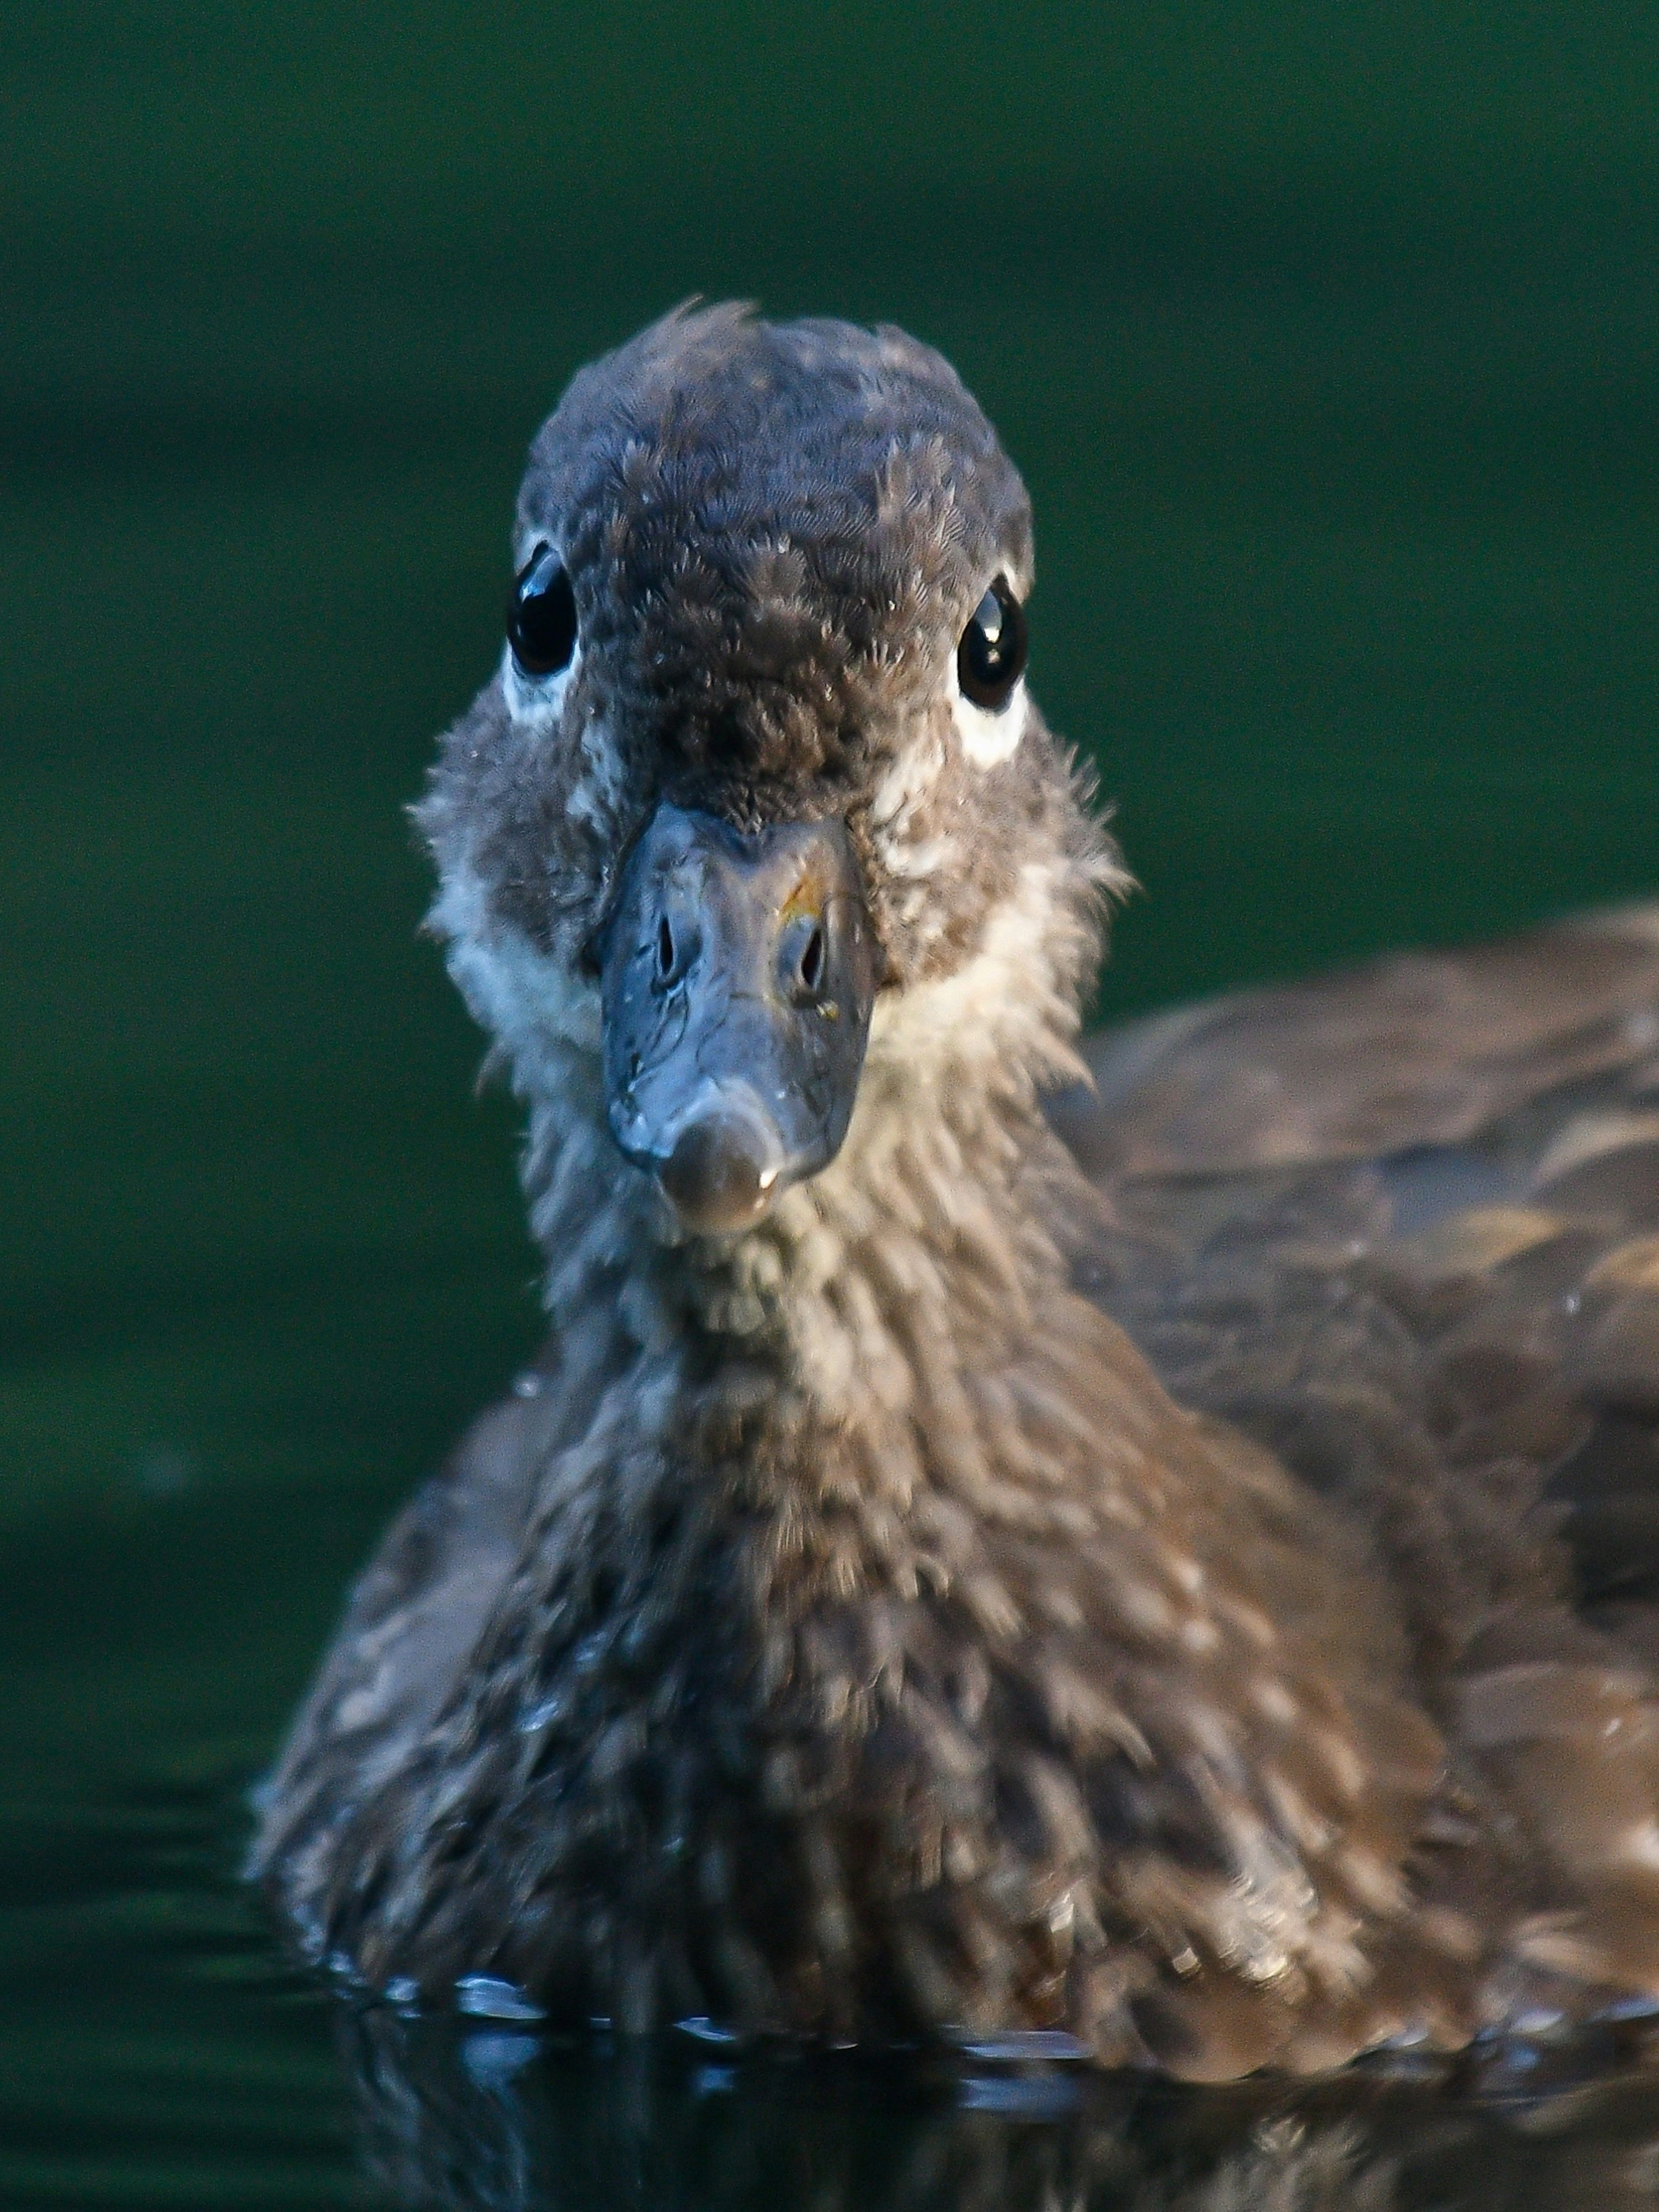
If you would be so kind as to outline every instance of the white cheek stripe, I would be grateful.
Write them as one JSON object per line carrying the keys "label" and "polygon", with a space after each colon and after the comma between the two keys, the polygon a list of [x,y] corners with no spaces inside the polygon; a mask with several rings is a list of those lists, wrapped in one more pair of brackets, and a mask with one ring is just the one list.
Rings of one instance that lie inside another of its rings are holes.
{"label": "white cheek stripe", "polygon": [[516,929],[492,920],[483,884],[464,860],[447,869],[428,920],[433,933],[446,941],[446,963],[474,1018],[511,1056],[527,1090],[537,1090],[537,1074],[550,1043],[574,1048],[597,1056],[601,1048],[599,994],[595,981],[574,974],[555,957],[539,951]]}
{"label": "white cheek stripe", "polygon": [[977,768],[984,770],[998,766],[1012,757],[1024,733],[1027,716],[1027,696],[1023,678],[1003,709],[994,713],[974,705],[958,691],[953,700],[953,719],[966,758]]}
{"label": "white cheek stripe", "polygon": [[897,1074],[902,1080],[981,1059],[993,1066],[1022,1055],[1069,1068],[1068,1031],[1075,1026],[1054,980],[1055,940],[1076,927],[1060,903],[1068,867],[1035,860],[1023,866],[1013,894],[989,912],[974,955],[953,972],[902,991],[880,993],[872,1012],[866,1067]]}

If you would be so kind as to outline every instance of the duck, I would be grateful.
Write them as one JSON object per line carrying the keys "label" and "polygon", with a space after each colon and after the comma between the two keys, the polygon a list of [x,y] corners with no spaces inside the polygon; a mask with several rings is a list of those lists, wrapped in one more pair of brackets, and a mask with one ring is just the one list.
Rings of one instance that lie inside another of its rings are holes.
{"label": "duck", "polygon": [[842,2046],[1032,2048],[1205,2082],[1641,2021],[1659,2008],[1659,902],[1587,914],[1499,941],[1249,990],[1083,1036],[1110,908],[1129,883],[1085,767],[1048,728],[1028,684],[1031,506],[988,420],[941,355],[899,331],[693,304],[578,373],[532,445],[515,513],[514,583],[500,665],[446,738],[415,817],[440,883],[429,926],[526,1117],[521,1170],[550,1327],[544,1350],[397,1518],[357,1584],[260,1797],[250,1867],[298,1950],[385,2003],[647,2034],[677,2023]]}

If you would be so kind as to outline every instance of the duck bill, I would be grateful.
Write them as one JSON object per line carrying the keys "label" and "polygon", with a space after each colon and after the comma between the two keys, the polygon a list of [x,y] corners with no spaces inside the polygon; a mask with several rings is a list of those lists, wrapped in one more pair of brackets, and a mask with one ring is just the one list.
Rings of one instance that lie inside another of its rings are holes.
{"label": "duck bill", "polygon": [[863,1064],[875,987],[875,943],[851,841],[841,821],[787,823],[744,833],[712,815],[662,804],[631,854],[600,942],[605,1071],[609,1127],[624,1156],[653,1175],[687,1231],[700,1234],[736,1234],[760,1221],[783,1188],[819,1172],[837,1153],[850,1121]]}

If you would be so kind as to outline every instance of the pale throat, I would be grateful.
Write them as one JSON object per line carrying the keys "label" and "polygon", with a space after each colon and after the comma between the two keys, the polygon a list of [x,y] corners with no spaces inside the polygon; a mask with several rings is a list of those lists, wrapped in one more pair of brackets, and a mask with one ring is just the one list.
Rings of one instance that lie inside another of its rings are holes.
{"label": "pale throat", "polygon": [[[1008,991],[1000,947],[961,973],[885,1000],[846,1143],[826,1170],[785,1193],[760,1226],[736,1239],[684,1239],[649,1179],[620,1158],[605,1126],[595,1070],[573,1045],[558,1054],[568,1080],[533,1098],[526,1169],[534,1228],[548,1261],[546,1297],[558,1336],[609,1337],[605,1364],[620,1361],[654,1384],[650,1396],[673,1428],[675,1403],[765,1376],[808,1429],[843,1430],[920,1417],[929,1392],[968,1361],[997,1367],[1013,1357],[1048,1297],[1064,1294],[1065,1267],[1050,1236],[1032,1216],[1026,1172],[1037,1149],[1054,1150],[1038,1103],[1042,1085],[1071,1065],[1067,1039],[1076,1023],[1065,994]],[[976,1001],[975,1020],[957,1020],[962,998]]]}
{"label": "pale throat", "polygon": [[[879,994],[852,1122],[837,1158],[811,1181],[784,1192],[759,1227],[738,1239],[685,1239],[651,1180],[621,1157],[606,1123],[599,994],[570,946],[541,950],[495,914],[479,879],[465,867],[447,876],[433,919],[448,938],[448,966],[530,1109],[522,1168],[532,1234],[544,1257],[544,1298],[567,1377],[627,1366],[672,1400],[676,1374],[728,1362],[733,1372],[763,1370],[830,1423],[856,1419],[872,1396],[895,1411],[915,1397],[919,1360],[1001,1358],[1065,1274],[1050,1236],[1032,1213],[1029,1164],[1042,1152],[1046,1182],[1069,1171],[1042,1120],[1042,1092],[1077,1079],[1078,988],[1097,950],[1093,910],[1078,895],[1077,864],[1048,857],[1024,865],[957,963]],[[1078,1205],[1091,1202],[1079,1175]]]}

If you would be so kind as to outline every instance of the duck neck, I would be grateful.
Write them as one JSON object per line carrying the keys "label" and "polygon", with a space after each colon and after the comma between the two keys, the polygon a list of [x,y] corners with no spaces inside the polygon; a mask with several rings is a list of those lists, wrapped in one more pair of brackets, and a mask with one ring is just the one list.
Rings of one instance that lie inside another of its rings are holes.
{"label": "duck neck", "polygon": [[1042,1089],[1077,1074],[1075,963],[1033,961],[1031,933],[1018,942],[1014,916],[965,971],[884,1002],[878,1011],[857,1107],[842,1153],[824,1173],[783,1194],[764,1223],[739,1238],[678,1237],[659,1193],[618,1159],[605,1128],[598,1067],[574,1055],[556,1100],[533,1103],[526,1170],[534,1230],[549,1261],[547,1291],[568,1406],[586,1422],[626,1419],[636,1444],[671,1449],[682,1467],[694,1458],[823,1476],[838,1468],[865,1497],[908,1498],[944,1457],[964,1467],[980,1454],[988,1419],[986,1381],[1030,1359],[1070,1298],[1067,1246],[1100,1212],[1100,1203],[1043,1119]]}

